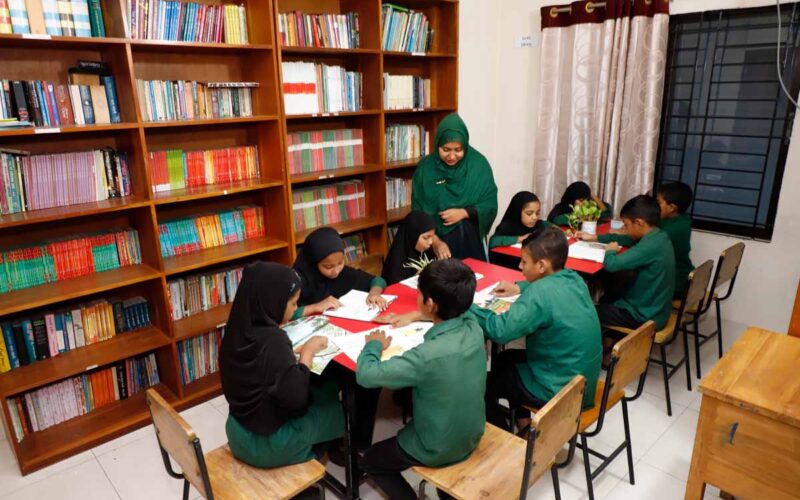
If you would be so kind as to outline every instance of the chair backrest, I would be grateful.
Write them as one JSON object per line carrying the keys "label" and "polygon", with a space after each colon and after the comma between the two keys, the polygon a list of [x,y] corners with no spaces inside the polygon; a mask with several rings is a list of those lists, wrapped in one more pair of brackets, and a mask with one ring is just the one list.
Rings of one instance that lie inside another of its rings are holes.
{"label": "chair backrest", "polygon": [[188,424],[157,391],[151,388],[146,392],[147,402],[158,439],[160,445],[181,468],[184,478],[190,482],[200,493],[205,498],[211,498],[211,492],[206,490],[207,474],[204,481],[205,462],[202,453],[196,445],[198,439],[192,428]]}
{"label": "chair backrest", "polygon": [[650,354],[655,335],[655,325],[652,320],[647,322],[630,335],[628,335],[615,344],[612,351],[612,357],[613,371],[610,386],[606,389],[611,393],[624,389],[628,384],[643,374],[648,369]]}
{"label": "chair backrest", "polygon": [[742,260],[745,247],[744,242],[739,242],[721,252],[714,284],[715,289],[733,280],[736,276]]}
{"label": "chair backrest", "polygon": [[688,288],[685,296],[685,300],[681,312],[688,310],[698,311],[702,308],[706,295],[707,290],[710,282],[714,265],[713,261],[709,259],[701,265],[696,267],[688,276]]}

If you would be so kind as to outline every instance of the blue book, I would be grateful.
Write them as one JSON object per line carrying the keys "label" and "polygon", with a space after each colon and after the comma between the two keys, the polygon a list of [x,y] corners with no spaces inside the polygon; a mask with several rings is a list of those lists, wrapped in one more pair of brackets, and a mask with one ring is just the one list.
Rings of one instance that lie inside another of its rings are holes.
{"label": "blue book", "polygon": [[119,123],[121,120],[114,78],[111,76],[103,76],[102,81],[105,91],[109,109],[110,118],[112,123]]}
{"label": "blue book", "polygon": [[28,354],[28,358],[33,361],[38,359],[35,349],[35,344],[34,333],[31,319],[26,319],[22,321],[22,326],[24,334],[23,338],[25,343],[26,350]]}
{"label": "blue book", "polygon": [[[56,335],[61,340],[61,344],[59,347],[59,353],[63,353],[69,350],[69,344],[64,325],[63,318],[62,314],[56,313],[54,316]],[[63,347],[60,346],[63,345]]]}
{"label": "blue book", "polygon": [[11,369],[19,368],[20,364],[12,328],[10,323],[6,323],[2,325],[2,333],[8,355],[10,366],[11,364]]}
{"label": "blue book", "polygon": [[82,108],[84,114],[84,118],[85,124],[90,125],[95,124],[95,120],[92,100],[89,86],[85,85],[79,85],[79,90]]}
{"label": "blue book", "polygon": [[58,127],[61,125],[60,120],[60,115],[58,105],[56,99],[53,85],[48,83],[46,87],[47,96],[49,100],[51,109],[53,110],[53,117],[55,121],[54,125]]}
{"label": "blue book", "polygon": [[47,127],[53,126],[49,116],[48,107],[46,103],[46,91],[45,91],[41,81],[34,81],[36,97],[39,103],[39,104],[44,125]]}

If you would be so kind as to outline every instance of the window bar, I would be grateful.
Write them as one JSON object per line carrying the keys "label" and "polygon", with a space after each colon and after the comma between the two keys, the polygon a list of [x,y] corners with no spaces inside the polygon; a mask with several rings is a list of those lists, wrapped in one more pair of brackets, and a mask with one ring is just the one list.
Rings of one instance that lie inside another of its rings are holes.
{"label": "window bar", "polygon": [[[692,115],[692,108],[694,104],[695,96],[695,88],[697,83],[697,69],[699,61],[700,47],[702,36],[698,34],[695,50],[694,70],[692,76],[692,81],[690,95],[689,114]],[[684,134],[683,139],[683,145],[681,154],[679,178],[683,182],[683,178],[687,141],[688,143],[688,134]],[[703,52],[705,61],[708,47],[709,35],[706,33],[706,42]],[[700,26],[702,26],[705,19],[705,13],[701,12],[700,17]],[[691,120],[687,120],[685,131],[690,132],[690,124]],[[699,175],[699,170],[695,173]],[[702,150],[702,143],[701,145],[701,152]]]}
{"label": "window bar", "polygon": [[[661,180],[663,173],[663,165],[664,151],[670,149],[665,146],[668,144],[669,136],[667,125],[671,109],[673,85],[674,82],[670,81],[668,85],[665,81],[665,91],[662,100],[662,110],[660,131],[659,150],[657,154],[656,169],[654,175],[657,185],[661,185]],[[676,44],[677,35],[680,25],[674,27],[669,29],[669,37],[668,48],[671,53],[668,60],[674,60],[676,51]],[[673,80],[675,77],[674,73],[670,72],[669,74]],[[656,192],[657,186],[654,190]]]}

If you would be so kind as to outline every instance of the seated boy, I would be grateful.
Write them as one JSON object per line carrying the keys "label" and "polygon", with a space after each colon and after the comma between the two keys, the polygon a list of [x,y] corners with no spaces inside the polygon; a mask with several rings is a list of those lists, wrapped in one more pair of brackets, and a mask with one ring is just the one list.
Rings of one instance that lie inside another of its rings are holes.
{"label": "seated boy", "polygon": [[[488,422],[510,431],[512,422],[507,421],[505,413],[498,403],[498,399],[507,399],[510,407],[523,411],[522,405],[540,408],[559,392],[575,375],[580,374],[588,379],[582,408],[591,408],[594,403],[595,389],[601,365],[602,354],[600,324],[586,284],[576,272],[564,268],[568,253],[568,240],[559,228],[549,227],[534,233],[523,242],[520,267],[526,279],[517,284],[501,282],[493,292],[498,296],[521,295],[504,314],[498,315],[490,310],[472,306],[471,310],[477,317],[487,337],[501,345],[525,337],[526,350],[513,349],[502,351],[492,362],[492,370],[488,377],[486,400]],[[518,422],[522,428],[529,423],[526,415]]]}
{"label": "seated boy", "polygon": [[476,286],[475,273],[459,260],[449,259],[432,262],[419,275],[417,304],[422,315],[435,323],[425,335],[422,344],[400,356],[381,362],[381,353],[392,341],[381,331],[367,335],[365,347],[357,361],[356,382],[365,387],[412,388],[413,418],[395,437],[375,444],[363,456],[363,469],[390,499],[416,499],[416,493],[401,475],[401,471],[415,465],[444,466],[464,460],[475,450],[483,434],[485,423],[484,395],[486,382],[486,356],[483,333],[474,317],[466,313],[472,303]]}

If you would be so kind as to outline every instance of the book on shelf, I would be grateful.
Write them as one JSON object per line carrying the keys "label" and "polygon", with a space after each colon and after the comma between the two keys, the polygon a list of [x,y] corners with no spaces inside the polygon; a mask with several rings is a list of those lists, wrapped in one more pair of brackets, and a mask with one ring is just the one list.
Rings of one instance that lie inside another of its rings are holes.
{"label": "book on shelf", "polygon": [[0,252],[0,293],[5,293],[40,285],[134,265],[141,263],[141,255],[138,233],[135,229],[122,229],[116,231],[69,237],[48,241],[38,245],[22,246]]}
{"label": "book on shelf", "polygon": [[260,178],[260,172],[258,166],[258,154],[256,145],[224,148],[186,151],[181,150],[155,151],[149,153],[148,157],[151,175],[152,190],[154,193],[209,185],[222,184]]}
{"label": "book on shelf", "polygon": [[152,81],[138,79],[137,84],[141,115],[145,121],[164,121],[212,119],[253,116],[252,99],[252,90],[260,85],[256,82],[212,82],[202,83],[195,81]]}
{"label": "book on shelf", "polygon": [[386,126],[385,135],[386,162],[394,162],[414,159],[423,157],[430,154],[430,133],[423,125],[413,125],[394,124]]}
{"label": "book on shelf", "polygon": [[402,208],[411,206],[412,179],[386,177],[387,210]]}
{"label": "book on shelf", "polygon": [[229,4],[215,5],[193,2],[183,2],[164,0],[126,0],[126,25],[128,36],[133,39],[177,41],[209,43],[248,44],[248,32],[245,6]]}
{"label": "book on shelf", "polygon": [[388,245],[390,249],[394,241],[395,237],[398,232],[400,227],[400,222],[392,225],[387,226],[387,235]]}
{"label": "book on shelf", "polygon": [[[32,316],[26,316],[0,324],[2,335],[0,339],[0,372],[8,371],[82,347],[111,339],[119,334],[133,331],[151,325],[148,300],[138,296],[123,300],[118,298],[100,299],[88,303],[84,303],[62,310],[39,313]],[[8,360],[8,364],[4,366],[3,359]]]}
{"label": "book on shelf", "polygon": [[102,20],[102,7],[99,0],[0,0],[0,34],[26,34],[60,36],[95,37],[104,37],[105,33]]}
{"label": "book on shelf", "polygon": [[382,7],[382,42],[383,50],[418,53],[425,53],[431,50],[434,32],[430,25],[430,21],[425,13],[412,10],[385,2]]}
{"label": "book on shelf", "polygon": [[293,11],[278,14],[278,26],[282,46],[350,49],[359,48],[360,44],[359,35],[359,17],[357,13],[351,12],[343,14],[308,14],[297,11]]}
{"label": "book on shelf", "polygon": [[128,196],[131,194],[131,181],[127,155],[108,148],[77,152],[30,155],[27,151],[0,149],[0,215],[93,202]]}
{"label": "book on shelf", "polygon": [[284,100],[286,115],[303,114],[331,113],[360,111],[362,107],[362,76],[360,72],[349,71],[343,67],[311,62],[282,62]]}
{"label": "book on shelf", "polygon": [[419,109],[431,107],[431,80],[417,76],[411,75],[391,75],[384,72],[384,97],[385,109],[389,110],[404,109]]}
{"label": "book on shelf", "polygon": [[364,164],[363,139],[363,129],[337,129],[335,130],[323,130],[292,132],[287,134],[288,163],[290,174],[295,175],[313,172],[321,172],[334,169],[352,167]]}
{"label": "book on shelf", "polygon": [[171,318],[175,321],[186,318],[219,306],[233,302],[243,271],[243,267],[237,267],[211,272],[191,275],[181,278],[169,280],[167,284]]}
{"label": "book on shelf", "polygon": [[6,399],[16,442],[22,442],[24,438],[32,433],[41,431],[80,416],[90,413],[94,410],[115,402],[126,399],[149,387],[160,384],[158,367],[154,353],[123,360],[106,367],[94,370],[88,373],[73,377]]}
{"label": "book on shelf", "polygon": [[174,220],[159,224],[159,237],[162,257],[172,257],[243,241],[264,236],[265,232],[263,208],[255,206],[247,206],[215,213]]}
{"label": "book on shelf", "polygon": [[219,371],[219,352],[222,339],[225,333],[225,328],[221,327],[177,343],[179,366],[182,384],[186,385],[196,380]]}
{"label": "book on shelf", "polygon": [[345,246],[344,250],[345,262],[348,264],[352,263],[366,256],[367,252],[366,244],[362,233],[358,233],[353,235],[342,238]]}
{"label": "book on shelf", "polygon": [[339,222],[366,217],[366,197],[364,183],[360,180],[355,180],[331,184],[298,189],[293,191],[292,196],[295,231],[301,231]]}

